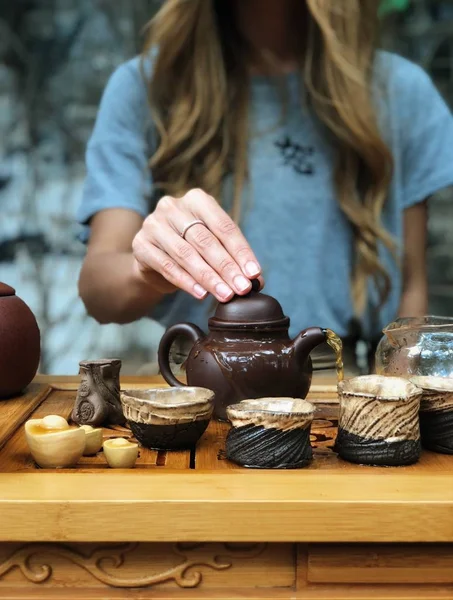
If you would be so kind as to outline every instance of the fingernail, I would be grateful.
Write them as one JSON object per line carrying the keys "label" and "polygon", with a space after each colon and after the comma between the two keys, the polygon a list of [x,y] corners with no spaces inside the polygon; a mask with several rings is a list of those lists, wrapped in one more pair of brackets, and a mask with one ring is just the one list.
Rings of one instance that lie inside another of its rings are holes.
{"label": "fingernail", "polygon": [[220,283],[216,285],[216,291],[217,295],[223,299],[227,299],[232,295],[232,291],[227,285],[223,283]]}
{"label": "fingernail", "polygon": [[260,269],[258,265],[254,262],[250,261],[246,263],[245,268],[246,274],[250,277],[257,277],[260,273]]}
{"label": "fingernail", "polygon": [[196,295],[200,298],[204,298],[207,294],[208,293],[203,287],[198,284],[195,284],[194,287],[194,291]]}
{"label": "fingernail", "polygon": [[234,284],[238,292],[244,292],[249,290],[251,285],[251,282],[243,276],[239,275],[234,278]]}

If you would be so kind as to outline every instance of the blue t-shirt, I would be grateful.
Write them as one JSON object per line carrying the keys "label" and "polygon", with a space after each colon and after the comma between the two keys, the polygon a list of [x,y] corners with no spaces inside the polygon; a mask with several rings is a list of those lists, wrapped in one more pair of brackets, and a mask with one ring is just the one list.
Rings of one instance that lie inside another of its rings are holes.
{"label": "blue t-shirt", "polygon": [[[309,326],[329,327],[342,336],[347,335],[354,314],[350,285],[353,244],[352,230],[336,199],[332,179],[335,149],[309,111],[301,107],[300,77],[295,73],[287,76],[289,103],[282,120],[280,91],[265,77],[252,78],[251,113],[251,137],[249,147],[249,182],[244,194],[244,207],[241,228],[260,262],[266,282],[265,292],[276,297],[291,320],[291,334]],[[377,56],[374,81],[382,133],[393,154],[395,169],[388,200],[383,215],[383,225],[403,245],[403,210],[422,201],[437,191],[453,184],[453,116],[429,77],[420,67],[396,55],[380,52]],[[109,208],[130,209],[145,217],[152,211],[155,203],[152,180],[148,162],[156,147],[156,136],[147,101],[147,84],[142,74],[139,58],[135,58],[119,67],[109,81],[102,100],[95,127],[87,151],[87,178],[78,218],[83,227],[82,239],[87,240],[89,235],[89,220],[96,212]],[[166,298],[150,315],[167,325],[188,320],[204,327],[213,307],[212,297],[200,302],[181,291]],[[367,335],[376,336],[384,326],[395,318],[401,297],[402,281],[401,273],[386,249],[380,249],[382,260],[391,275],[393,284],[390,298],[377,316],[372,307],[373,292],[362,326]]]}

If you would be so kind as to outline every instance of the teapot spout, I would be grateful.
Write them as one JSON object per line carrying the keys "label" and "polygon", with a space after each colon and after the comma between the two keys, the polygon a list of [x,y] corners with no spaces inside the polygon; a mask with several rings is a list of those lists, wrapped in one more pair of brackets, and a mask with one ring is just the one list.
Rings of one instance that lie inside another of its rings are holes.
{"label": "teapot spout", "polygon": [[292,345],[298,358],[300,364],[303,364],[307,359],[311,351],[316,347],[326,341],[327,337],[327,330],[317,327],[311,327],[304,330],[293,340]]}

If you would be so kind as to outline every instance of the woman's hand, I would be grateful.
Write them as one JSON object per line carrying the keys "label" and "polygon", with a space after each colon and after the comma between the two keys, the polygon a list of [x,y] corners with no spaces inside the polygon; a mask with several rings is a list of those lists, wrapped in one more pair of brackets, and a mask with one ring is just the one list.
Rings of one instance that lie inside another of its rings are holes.
{"label": "woman's hand", "polygon": [[[211,292],[221,303],[230,300],[234,294],[244,295],[252,289],[251,280],[260,277],[261,269],[256,258],[240,230],[233,221],[214,199],[201,190],[193,189],[181,198],[164,197],[158,203],[154,212],[148,216],[133,242],[133,253],[135,260],[135,266],[141,276],[147,276],[153,271],[160,274],[175,287],[184,290],[198,299],[203,299]],[[188,227],[195,221],[202,221],[203,224],[198,223]],[[184,238],[180,235],[185,231]]]}

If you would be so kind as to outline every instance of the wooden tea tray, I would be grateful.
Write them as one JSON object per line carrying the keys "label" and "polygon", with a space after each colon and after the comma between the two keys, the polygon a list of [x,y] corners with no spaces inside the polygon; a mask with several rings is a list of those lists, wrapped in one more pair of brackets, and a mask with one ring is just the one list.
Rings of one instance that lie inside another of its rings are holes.
{"label": "wooden tea tray", "polygon": [[[338,408],[333,380],[316,379],[309,398],[318,406],[313,430],[314,461],[309,468],[296,471],[253,471],[237,467],[225,459],[224,444],[228,426],[213,421],[194,452],[158,452],[142,449],[135,470],[109,470],[103,457],[83,458],[77,468],[59,471],[37,469],[28,452],[22,423],[29,419],[56,413],[68,417],[74,402],[78,378],[38,377],[23,397],[0,402],[0,598],[206,598],[383,598],[453,598],[453,457],[424,452],[419,464],[403,468],[358,467],[341,461],[332,451]],[[123,388],[164,386],[160,379],[122,378]],[[128,429],[104,429],[105,437],[131,435]]]}

